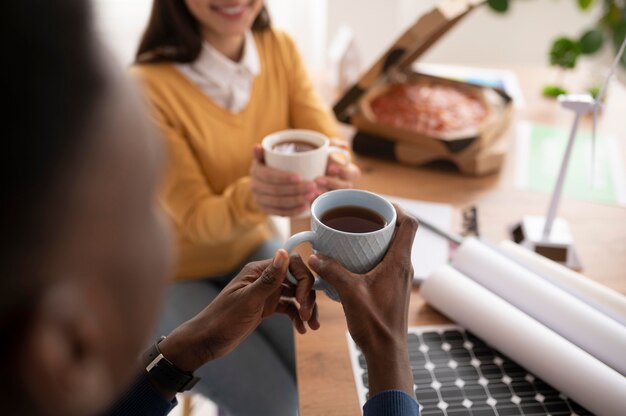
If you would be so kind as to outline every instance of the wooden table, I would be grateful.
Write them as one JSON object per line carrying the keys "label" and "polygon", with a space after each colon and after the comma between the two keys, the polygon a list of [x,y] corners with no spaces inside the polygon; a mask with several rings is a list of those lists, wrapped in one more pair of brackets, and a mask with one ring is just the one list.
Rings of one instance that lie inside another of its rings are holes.
{"label": "wooden table", "polygon": [[[517,68],[517,72],[526,101],[526,107],[517,111],[506,138],[510,151],[503,169],[499,174],[480,178],[465,177],[455,172],[421,168],[414,168],[357,156],[356,161],[364,173],[355,187],[406,198],[448,203],[459,209],[474,204],[478,206],[479,223],[482,236],[494,242],[507,238],[506,226],[528,214],[545,215],[549,195],[519,190],[514,187],[514,145],[516,121],[526,120],[561,126],[567,128],[571,125],[573,113],[563,110],[555,102],[541,98],[539,92],[542,84],[550,80],[548,71],[537,68]],[[360,411],[346,341],[346,323],[341,306],[320,294],[318,301],[322,326],[318,331],[296,336],[297,366],[301,416],[338,415],[359,415]],[[583,274],[621,292],[626,294],[626,208],[594,203],[564,197],[559,212],[570,224],[584,268]],[[602,117],[601,131],[620,139],[624,162],[626,158],[626,92],[620,84],[610,90],[606,110]],[[445,317],[427,305],[416,288],[412,293],[409,314],[409,325],[441,324],[449,322]],[[292,233],[308,229],[309,220],[293,220]]]}

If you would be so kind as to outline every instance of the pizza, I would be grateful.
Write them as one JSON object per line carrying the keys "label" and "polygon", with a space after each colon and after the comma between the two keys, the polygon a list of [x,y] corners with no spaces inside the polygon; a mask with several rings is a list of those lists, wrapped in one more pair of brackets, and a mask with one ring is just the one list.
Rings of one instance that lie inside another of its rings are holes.
{"label": "pizza", "polygon": [[372,100],[370,106],[378,122],[398,128],[434,136],[478,127],[488,115],[488,107],[481,99],[453,86],[426,80],[419,80],[411,83],[393,84],[383,93]]}

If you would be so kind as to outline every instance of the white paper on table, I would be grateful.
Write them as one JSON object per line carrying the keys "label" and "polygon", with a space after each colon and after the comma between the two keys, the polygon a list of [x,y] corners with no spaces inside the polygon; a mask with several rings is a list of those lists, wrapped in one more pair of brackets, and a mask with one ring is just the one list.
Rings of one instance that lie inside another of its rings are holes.
{"label": "white paper on table", "polygon": [[591,412],[601,415],[622,415],[626,405],[626,378],[605,364],[466,276],[450,266],[446,265],[437,269],[422,285],[420,291],[427,302],[453,320],[471,331],[483,340],[585,407]]}
{"label": "white paper on table", "polygon": [[511,241],[505,240],[500,242],[498,248],[508,257],[563,290],[567,292],[625,326],[626,324],[626,296],[568,268]]}
{"label": "white paper on table", "polygon": [[[416,234],[412,249],[412,261],[415,278],[420,280],[429,275],[438,267],[447,263],[449,258],[449,244],[447,240],[424,227],[420,227]],[[452,213],[452,206],[448,204],[435,203],[401,198],[384,195],[380,195],[392,202],[396,203],[409,213],[428,221],[444,230],[449,230],[451,225]]]}
{"label": "white paper on table", "polygon": [[463,243],[457,250],[452,260],[454,268],[529,316],[536,320],[622,374],[626,376],[626,327],[530,271],[484,243],[474,238],[466,238]]}

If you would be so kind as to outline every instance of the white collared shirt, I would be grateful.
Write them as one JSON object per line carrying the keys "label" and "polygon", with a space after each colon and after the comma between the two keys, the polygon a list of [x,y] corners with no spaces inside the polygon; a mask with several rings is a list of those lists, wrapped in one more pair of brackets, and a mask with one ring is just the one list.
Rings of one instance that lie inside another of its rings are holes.
{"label": "white collared shirt", "polygon": [[201,53],[194,62],[187,64],[176,64],[177,69],[196,85],[219,106],[235,113],[241,112],[247,104],[250,98],[254,79],[260,72],[260,63],[257,49],[251,31],[247,31],[244,37],[243,54],[239,62],[232,61],[207,42],[203,42]]}

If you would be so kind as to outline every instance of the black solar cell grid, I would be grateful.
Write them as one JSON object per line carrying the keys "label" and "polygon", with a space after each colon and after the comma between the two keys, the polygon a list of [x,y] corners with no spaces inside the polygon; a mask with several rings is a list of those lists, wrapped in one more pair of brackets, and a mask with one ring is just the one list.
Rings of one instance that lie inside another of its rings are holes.
{"label": "black solar cell grid", "polygon": [[[408,338],[409,354],[414,383],[416,397],[420,405],[422,416],[472,416],[575,415],[585,416],[592,414],[553,388],[549,385],[482,341],[478,337],[458,326],[446,325],[436,329],[411,328]],[[362,354],[354,347],[351,352],[356,351],[358,365],[362,374],[355,379],[360,392],[366,395],[368,382],[365,361]]]}

